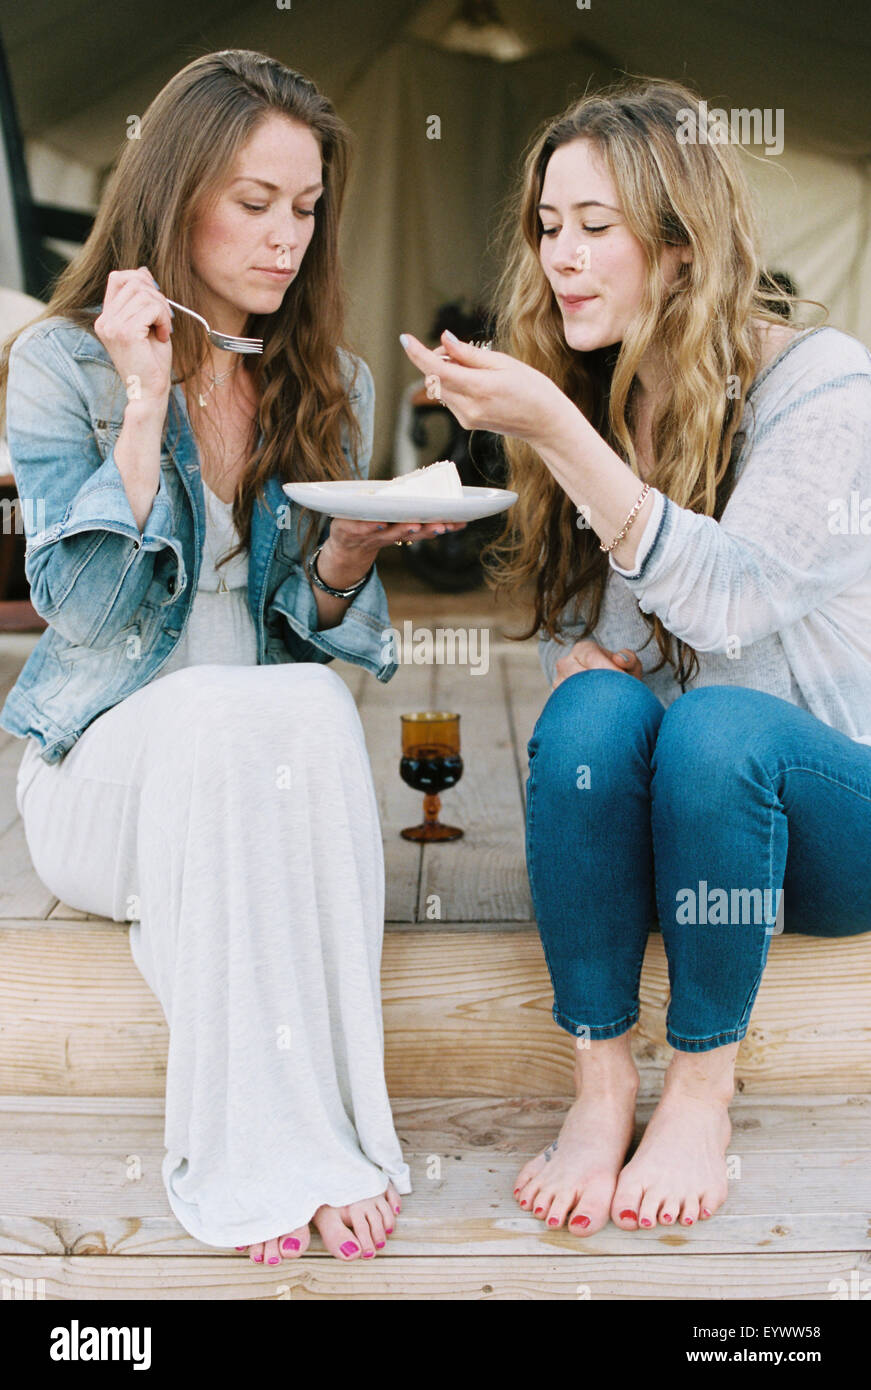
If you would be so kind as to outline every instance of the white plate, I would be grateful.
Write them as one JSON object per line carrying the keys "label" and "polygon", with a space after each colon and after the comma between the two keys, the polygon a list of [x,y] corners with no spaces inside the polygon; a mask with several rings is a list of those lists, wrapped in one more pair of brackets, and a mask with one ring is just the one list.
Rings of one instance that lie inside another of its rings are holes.
{"label": "white plate", "polygon": [[425,498],[419,495],[404,495],[400,492],[375,494],[368,491],[372,484],[369,480],[358,480],[292,483],[281,485],[290,499],[305,508],[339,518],[390,522],[437,521],[453,522],[470,521],[497,514],[506,510],[517,501],[518,493],[506,489],[477,486],[463,486],[463,499]]}

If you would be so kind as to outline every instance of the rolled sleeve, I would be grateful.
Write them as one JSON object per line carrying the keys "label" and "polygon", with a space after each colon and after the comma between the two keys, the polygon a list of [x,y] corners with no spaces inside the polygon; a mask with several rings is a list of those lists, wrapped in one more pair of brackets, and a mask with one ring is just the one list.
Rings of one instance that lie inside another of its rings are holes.
{"label": "rolled sleeve", "polygon": [[168,547],[174,552],[180,584],[185,583],[184,566],[179,541],[173,537],[170,499],[162,476],[142,533],[136,524],[112,448],[104,460],[98,449],[83,387],[75,383],[76,364],[58,342],[56,330],[28,335],[14,344],[10,357],[7,402],[7,436],[11,464],[24,518],[25,570],[35,610],[68,641],[89,646],[99,637],[110,639],[132,621],[152,580],[155,552]]}
{"label": "rolled sleeve", "polygon": [[366,668],[382,682],[388,682],[398,669],[393,653],[389,612],[385,591],[375,568],[364,586],[349,605],[340,623],[323,630],[318,628],[319,616],[315,597],[308,579],[301,567],[297,567],[276,591],[272,602],[274,608],[284,616],[292,637],[298,640],[289,647],[296,659],[326,662],[338,657]]}

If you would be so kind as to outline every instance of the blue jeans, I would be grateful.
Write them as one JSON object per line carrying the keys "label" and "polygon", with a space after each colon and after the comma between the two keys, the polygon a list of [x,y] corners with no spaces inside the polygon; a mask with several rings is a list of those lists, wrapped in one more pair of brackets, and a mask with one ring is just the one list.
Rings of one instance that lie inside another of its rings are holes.
{"label": "blue jeans", "polygon": [[706,1051],[744,1038],[773,934],[781,930],[820,936],[846,936],[871,931],[871,746],[858,744],[809,713],[773,695],[738,686],[705,686],[680,695],[667,710],[641,681],[622,672],[594,669],[567,677],[550,695],[528,744],[526,851],[532,897],[554,992],[553,1018],[562,1028],[595,1040],[617,1037],[637,1022],[639,982],[648,932],[659,927],[667,954],[671,995],[667,1018],[667,1041],[678,1051]]}

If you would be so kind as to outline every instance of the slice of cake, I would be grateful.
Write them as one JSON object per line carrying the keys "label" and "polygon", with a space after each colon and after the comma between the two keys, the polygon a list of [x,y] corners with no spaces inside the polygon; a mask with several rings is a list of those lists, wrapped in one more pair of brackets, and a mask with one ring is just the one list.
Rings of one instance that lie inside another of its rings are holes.
{"label": "slice of cake", "polygon": [[417,495],[429,498],[462,499],[464,494],[460,476],[453,460],[440,460],[408,473],[374,485],[367,492],[378,493],[397,493]]}

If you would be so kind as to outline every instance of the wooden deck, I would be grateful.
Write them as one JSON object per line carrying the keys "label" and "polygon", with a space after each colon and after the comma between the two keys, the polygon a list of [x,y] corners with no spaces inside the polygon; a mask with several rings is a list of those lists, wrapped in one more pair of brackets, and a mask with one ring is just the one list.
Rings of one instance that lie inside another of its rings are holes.
{"label": "wooden deck", "polygon": [[[387,1250],[369,1265],[342,1266],[325,1254],[316,1235],[304,1260],[264,1271],[231,1251],[215,1251],[192,1240],[171,1215],[161,1183],[162,1105],[167,1039],[162,1011],[132,963],[124,925],[82,915],[49,894],[32,869],[13,793],[22,743],[0,732],[0,1280],[42,1279],[46,1298],[105,1299],[422,1298],[831,1299],[830,1280],[869,1277],[871,1269],[871,934],[835,942],[776,936],[749,1032],[739,1054],[729,1200],[712,1221],[692,1228],[624,1233],[611,1225],[583,1242],[520,1212],[511,1198],[512,1180],[523,1161],[554,1137],[571,1095],[572,1040],[552,1023],[552,993],[533,917],[523,855],[526,743],[548,692],[533,643],[506,643],[493,603],[479,595],[436,599],[397,581],[388,587],[394,624],[490,627],[489,670],[480,676],[461,666],[404,664],[386,687],[358,668],[336,662],[360,709],[380,803],[387,877],[383,988],[387,1070],[396,1121],[415,1186]],[[443,817],[465,827],[463,840],[423,849],[399,838],[399,829],[419,819],[421,799],[398,778],[399,713],[424,706],[460,710],[465,776],[443,799]],[[643,1081],[637,1137],[650,1113],[670,1052],[663,1039],[668,973],[658,933],[650,938],[642,981],[642,1017],[632,1043]],[[36,638],[0,636],[0,701]]]}

